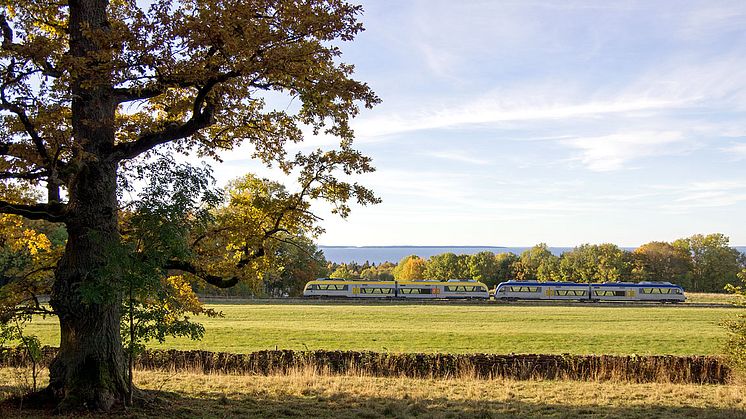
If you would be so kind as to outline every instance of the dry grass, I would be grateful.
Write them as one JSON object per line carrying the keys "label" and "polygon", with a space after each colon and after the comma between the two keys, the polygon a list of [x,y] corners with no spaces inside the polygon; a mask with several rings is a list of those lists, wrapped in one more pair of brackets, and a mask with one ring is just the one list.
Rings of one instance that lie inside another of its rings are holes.
{"label": "dry grass", "polygon": [[[194,373],[137,372],[136,380],[139,387],[151,391],[149,395],[153,400],[147,409],[138,408],[119,415],[123,417],[161,416],[166,417],[358,417],[366,418],[387,417],[606,417],[647,418],[651,417],[746,418],[746,387],[742,384],[716,385],[637,384],[605,382],[482,380],[467,375],[448,379],[377,378],[353,374],[339,376],[309,368],[293,370],[286,375],[260,376],[206,375]],[[1,396],[6,396],[22,387],[19,370],[0,369],[0,380],[8,384],[0,388]],[[31,412],[5,411],[3,416],[28,416]]]}

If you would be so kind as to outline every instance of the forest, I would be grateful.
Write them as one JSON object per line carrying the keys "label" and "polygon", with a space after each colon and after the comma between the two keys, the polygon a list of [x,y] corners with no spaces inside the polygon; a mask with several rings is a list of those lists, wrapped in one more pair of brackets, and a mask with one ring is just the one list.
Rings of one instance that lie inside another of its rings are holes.
{"label": "forest", "polygon": [[539,244],[518,255],[510,252],[504,253],[481,252],[471,255],[448,253],[439,254],[426,259],[413,255],[408,256],[396,263],[385,262],[377,265],[368,263],[327,264],[330,278],[339,278],[379,280],[399,280],[468,278],[478,280],[493,288],[497,283],[510,280],[594,282],[625,282],[664,281],[682,285],[689,292],[724,292],[727,285],[736,285],[742,279],[746,278],[746,255],[730,246],[728,237],[719,233],[704,235],[698,234],[670,242],[656,241],[644,244],[631,251],[610,243],[580,245],[558,256],[551,252],[546,244]]}

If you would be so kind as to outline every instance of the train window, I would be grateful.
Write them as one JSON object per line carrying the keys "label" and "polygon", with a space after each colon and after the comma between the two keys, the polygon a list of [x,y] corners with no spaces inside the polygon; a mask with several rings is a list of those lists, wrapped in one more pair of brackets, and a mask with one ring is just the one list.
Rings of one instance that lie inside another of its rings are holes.
{"label": "train window", "polygon": [[[587,291],[583,290],[554,290],[554,294],[560,296],[583,296],[587,295]],[[604,295],[602,294],[598,294],[599,291],[596,291],[596,295]]]}
{"label": "train window", "polygon": [[361,288],[361,292],[363,293],[370,294],[391,294],[391,289],[389,288]]}
{"label": "train window", "polygon": [[595,290],[594,293],[597,296],[625,296],[625,291],[621,291],[601,290]]}
{"label": "train window", "polygon": [[510,287],[510,291],[515,292],[529,292],[533,293],[541,291],[541,287],[519,286],[521,287],[512,286],[514,287]]}
{"label": "train window", "polygon": [[407,289],[401,289],[400,291],[404,294],[431,294],[432,289],[428,288],[409,288]]}

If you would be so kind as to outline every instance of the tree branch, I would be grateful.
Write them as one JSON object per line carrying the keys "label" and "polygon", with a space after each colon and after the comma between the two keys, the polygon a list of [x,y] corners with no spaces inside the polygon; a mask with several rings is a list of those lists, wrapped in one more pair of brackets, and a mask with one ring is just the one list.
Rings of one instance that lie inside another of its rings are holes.
{"label": "tree branch", "polygon": [[167,88],[160,86],[154,86],[150,87],[143,87],[121,88],[115,88],[114,91],[115,99],[117,103],[123,103],[132,101],[149,99],[160,95],[166,92]]}
{"label": "tree branch", "polygon": [[0,213],[19,215],[25,218],[33,220],[44,220],[52,222],[64,222],[66,218],[67,205],[59,203],[39,204],[34,204],[30,205],[24,204],[15,204],[0,200]]}
{"label": "tree branch", "polygon": [[113,157],[118,160],[132,159],[146,152],[159,145],[185,138],[195,134],[200,130],[207,127],[213,123],[213,115],[214,109],[208,105],[201,113],[193,115],[186,123],[179,125],[168,127],[159,132],[145,134],[135,141],[131,142],[117,144],[114,148]]}
{"label": "tree branch", "polygon": [[321,260],[304,248],[297,243],[291,240],[288,240],[275,236],[271,238],[277,241],[291,245],[300,251],[313,260],[319,262],[321,262]]}
{"label": "tree branch", "polygon": [[4,50],[14,52],[27,58],[32,60],[40,69],[42,74],[46,76],[58,78],[62,76],[62,72],[54,67],[48,60],[40,60],[31,54],[23,54],[22,45],[13,43],[13,32],[4,13],[0,13],[0,27],[2,31],[2,47]]}
{"label": "tree branch", "polygon": [[219,288],[229,288],[234,286],[239,282],[239,278],[235,276],[230,278],[222,278],[222,277],[209,274],[203,272],[189,262],[178,260],[171,260],[166,263],[165,269],[172,270],[176,270],[193,274],[208,283]]}
{"label": "tree branch", "polygon": [[[131,159],[159,145],[185,138],[195,134],[200,130],[214,124],[215,105],[207,97],[216,85],[242,75],[238,72],[231,71],[216,76],[206,81],[204,85],[198,89],[193,105],[192,116],[188,121],[180,125],[170,126],[159,132],[146,134],[133,142],[119,144],[114,147],[114,158],[118,160]],[[144,93],[158,96],[158,87]],[[125,89],[122,93],[126,95],[129,89]]]}
{"label": "tree branch", "polygon": [[0,172],[0,180],[13,179],[38,180],[48,176],[49,172],[45,170],[40,171],[28,172],[9,172],[11,171]]}
{"label": "tree branch", "polygon": [[43,159],[46,164],[50,166],[52,165],[52,161],[48,153],[44,144],[44,141],[39,134],[23,108],[16,104],[11,103],[7,101],[3,92],[1,96],[2,103],[0,105],[0,110],[6,110],[15,114],[23,124],[24,128],[34,144],[39,157]]}

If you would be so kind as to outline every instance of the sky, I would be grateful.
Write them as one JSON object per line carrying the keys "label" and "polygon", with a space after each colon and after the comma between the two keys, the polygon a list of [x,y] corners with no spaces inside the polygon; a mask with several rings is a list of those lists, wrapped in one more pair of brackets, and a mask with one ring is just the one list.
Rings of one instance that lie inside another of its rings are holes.
{"label": "sky", "polygon": [[[746,212],[746,1],[700,1],[448,0],[363,0],[365,30],[355,41],[342,44],[343,61],[356,65],[355,77],[368,83],[384,102],[371,110],[364,110],[353,123],[356,147],[372,158],[378,171],[355,179],[374,190],[383,202],[375,206],[355,207],[347,220],[328,213],[324,205],[316,205],[326,231],[317,241],[323,245],[460,245],[529,246],[543,242],[555,247],[607,242],[633,247],[654,240],[670,241],[698,233],[722,232],[731,238],[731,245],[746,245],[746,229],[741,219]],[[225,164],[214,166],[220,183],[249,170],[272,178],[274,174],[248,158],[248,151],[240,149],[224,154]],[[300,150],[335,145],[333,137],[310,137]]]}

